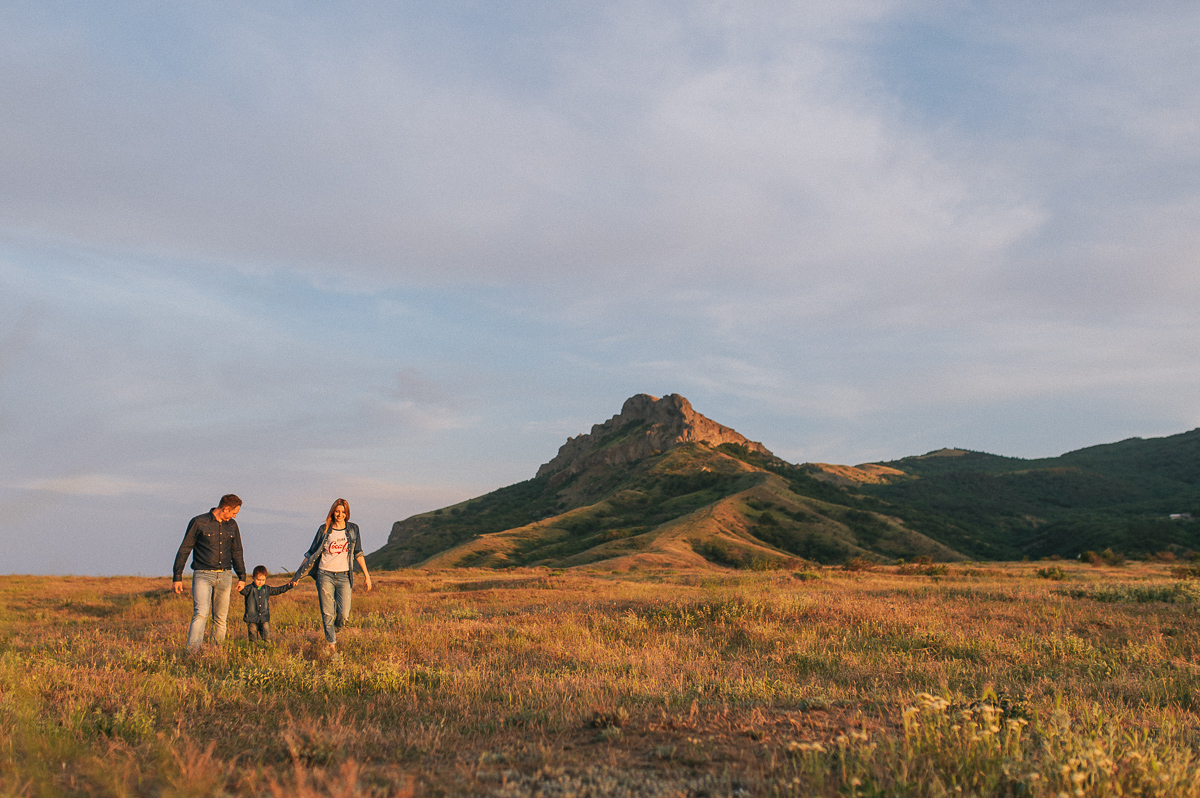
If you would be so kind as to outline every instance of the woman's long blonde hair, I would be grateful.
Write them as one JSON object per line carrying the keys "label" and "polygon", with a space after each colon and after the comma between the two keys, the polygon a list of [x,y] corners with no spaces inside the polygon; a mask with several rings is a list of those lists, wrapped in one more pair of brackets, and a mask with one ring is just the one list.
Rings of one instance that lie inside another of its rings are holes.
{"label": "woman's long blonde hair", "polygon": [[325,524],[325,532],[327,533],[333,529],[332,525],[334,518],[334,512],[339,505],[345,508],[346,520],[348,523],[350,516],[350,510],[348,502],[344,499],[338,497],[332,505],[327,516]]}

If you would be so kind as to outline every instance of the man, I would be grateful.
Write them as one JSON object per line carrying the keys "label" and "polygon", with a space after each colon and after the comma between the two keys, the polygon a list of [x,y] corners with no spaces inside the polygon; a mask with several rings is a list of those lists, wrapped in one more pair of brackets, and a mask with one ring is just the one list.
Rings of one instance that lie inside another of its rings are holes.
{"label": "man", "polygon": [[194,611],[186,643],[192,651],[198,650],[203,642],[209,614],[214,620],[214,640],[220,645],[226,635],[226,621],[231,595],[231,567],[239,577],[235,589],[239,591],[244,587],[246,576],[240,531],[235,520],[243,501],[235,495],[229,494],[222,497],[217,507],[190,520],[175,559],[173,573],[173,588],[176,595],[183,592],[182,574],[189,552],[192,556],[193,579],[192,584],[193,606]]}

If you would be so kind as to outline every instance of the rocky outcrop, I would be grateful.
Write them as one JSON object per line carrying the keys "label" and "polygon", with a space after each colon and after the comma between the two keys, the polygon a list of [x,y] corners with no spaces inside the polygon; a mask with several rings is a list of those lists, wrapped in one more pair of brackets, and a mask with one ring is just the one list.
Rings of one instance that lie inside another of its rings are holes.
{"label": "rocky outcrop", "polygon": [[685,397],[673,394],[661,398],[639,393],[625,402],[620,413],[602,424],[593,425],[591,432],[568,439],[553,459],[540,467],[536,476],[569,476],[599,465],[615,465],[634,462],[686,443],[701,442],[715,446],[727,443],[737,444],[768,456],[774,456],[760,443],[751,441],[732,429],[719,424],[696,412]]}

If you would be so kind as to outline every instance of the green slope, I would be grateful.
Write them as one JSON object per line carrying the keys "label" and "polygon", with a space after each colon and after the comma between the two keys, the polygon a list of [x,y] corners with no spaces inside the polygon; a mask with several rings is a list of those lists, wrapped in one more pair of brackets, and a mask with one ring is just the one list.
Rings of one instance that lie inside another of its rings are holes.
{"label": "green slope", "polygon": [[1200,429],[1178,435],[1154,439],[1133,439],[1074,451],[1055,458],[1027,460],[951,450],[884,463],[914,477],[882,485],[866,485],[861,490],[888,503],[910,526],[970,556],[982,558],[1076,556],[1083,551],[1111,548],[1130,554],[1152,553],[1166,549],[1200,550],[1200,524],[1167,520],[1171,513],[1192,513],[1200,517]]}
{"label": "green slope", "polygon": [[814,479],[805,469],[731,443],[717,447],[690,442],[632,464],[598,468],[566,478],[544,477],[509,486],[456,506],[409,518],[396,524],[386,546],[368,556],[369,567],[388,569],[426,563],[464,567],[577,566],[638,554],[679,559],[683,555],[722,566],[758,567],[797,558],[823,562],[842,562],[853,556],[884,558],[927,556],[951,560],[958,555],[876,511],[887,507],[877,499]]}
{"label": "green slope", "polygon": [[[393,568],[412,565],[485,535],[522,527],[543,519],[558,517],[542,528],[539,538],[522,547],[506,564],[524,565],[568,557],[613,539],[632,537],[744,488],[746,473],[706,454],[708,447],[691,444],[628,466],[593,470],[563,478],[559,475],[537,478],[497,490],[459,505],[416,516],[395,524],[387,545],[367,557],[369,567]],[[480,558],[459,564],[488,564]],[[571,512],[586,507],[595,508],[589,513]]]}

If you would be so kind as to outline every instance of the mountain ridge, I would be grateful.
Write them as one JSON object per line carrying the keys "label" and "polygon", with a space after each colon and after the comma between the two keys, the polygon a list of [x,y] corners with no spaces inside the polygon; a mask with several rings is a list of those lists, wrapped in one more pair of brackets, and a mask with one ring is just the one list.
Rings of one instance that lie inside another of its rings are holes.
{"label": "mountain ridge", "polygon": [[861,504],[860,500],[821,484],[800,467],[786,463],[761,444],[696,412],[687,399],[674,393],[660,398],[640,393],[625,401],[620,413],[582,435],[571,437],[533,478],[467,501],[395,522],[386,544],[367,558],[372,567],[506,566],[540,564],[566,568],[601,563],[610,568],[672,566],[799,567],[811,559],[844,559],[855,556],[921,556],[961,560],[956,552]]}
{"label": "mountain ridge", "polygon": [[367,558],[372,567],[526,566],[630,568],[647,567],[795,568],[810,562],[835,563],[854,558],[882,561],[921,557],[935,560],[1016,559],[1026,556],[1075,556],[1085,549],[1115,548],[1133,553],[1163,550],[1183,554],[1200,548],[1200,523],[1167,515],[1200,511],[1200,429],[1161,439],[1136,438],[1074,450],[1056,458],[1024,460],[951,447],[891,461],[846,466],[824,463],[788,464],[762,445],[698,413],[683,396],[638,394],[625,401],[620,412],[582,435],[570,437],[533,478],[460,503],[395,522],[386,544]]}

